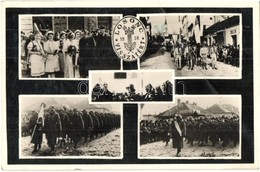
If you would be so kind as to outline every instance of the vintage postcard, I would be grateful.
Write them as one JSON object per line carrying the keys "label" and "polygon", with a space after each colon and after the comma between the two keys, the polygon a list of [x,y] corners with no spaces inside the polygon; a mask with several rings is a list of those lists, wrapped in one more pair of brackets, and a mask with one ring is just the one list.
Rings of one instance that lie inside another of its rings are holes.
{"label": "vintage postcard", "polygon": [[259,137],[256,133],[259,129],[259,95],[259,31],[260,25],[259,2],[246,2],[228,1],[206,2],[201,0],[189,1],[151,0],[147,3],[134,0],[130,2],[120,1],[59,1],[14,1],[1,1],[1,38],[2,42],[1,51],[2,112],[0,117],[1,125],[1,167],[5,170],[88,170],[107,169],[111,170],[128,169],[252,169],[259,168]]}

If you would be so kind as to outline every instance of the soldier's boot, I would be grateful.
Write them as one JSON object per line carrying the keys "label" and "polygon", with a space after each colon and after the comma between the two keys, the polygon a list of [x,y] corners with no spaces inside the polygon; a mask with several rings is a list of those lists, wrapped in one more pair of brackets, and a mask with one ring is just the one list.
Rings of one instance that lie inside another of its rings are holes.
{"label": "soldier's boot", "polygon": [[54,153],[54,147],[56,146],[51,146],[51,153]]}
{"label": "soldier's boot", "polygon": [[34,145],[34,151],[33,149],[32,153],[36,153],[37,151],[37,144]]}
{"label": "soldier's boot", "polygon": [[177,152],[176,157],[179,157],[180,156],[181,148],[177,148]]}
{"label": "soldier's boot", "polygon": [[41,148],[41,144],[38,144],[38,150],[42,149]]}

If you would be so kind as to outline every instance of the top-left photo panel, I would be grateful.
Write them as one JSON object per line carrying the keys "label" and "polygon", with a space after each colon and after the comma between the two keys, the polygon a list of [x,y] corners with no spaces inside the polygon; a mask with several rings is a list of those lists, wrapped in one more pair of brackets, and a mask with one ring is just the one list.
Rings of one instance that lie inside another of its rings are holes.
{"label": "top-left photo panel", "polygon": [[111,38],[111,34],[118,21],[122,18],[122,14],[104,14],[100,15],[96,14],[80,15],[63,15],[65,14],[46,15],[40,14],[42,15],[19,15],[19,79],[24,80],[85,80],[89,78],[89,70],[118,70],[122,69],[122,60],[119,59],[112,48]]}

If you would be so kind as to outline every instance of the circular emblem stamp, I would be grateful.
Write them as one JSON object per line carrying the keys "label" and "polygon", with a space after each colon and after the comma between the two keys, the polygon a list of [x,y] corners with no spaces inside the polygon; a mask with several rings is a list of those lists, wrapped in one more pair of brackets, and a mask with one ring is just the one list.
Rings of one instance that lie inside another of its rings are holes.
{"label": "circular emblem stamp", "polygon": [[144,53],[146,51],[147,45],[147,36],[146,32],[145,27],[142,22],[135,17],[133,16],[126,16],[120,20],[116,25],[113,32],[112,37],[112,42],[113,48],[118,57],[124,60],[125,61],[134,61],[141,57]]}

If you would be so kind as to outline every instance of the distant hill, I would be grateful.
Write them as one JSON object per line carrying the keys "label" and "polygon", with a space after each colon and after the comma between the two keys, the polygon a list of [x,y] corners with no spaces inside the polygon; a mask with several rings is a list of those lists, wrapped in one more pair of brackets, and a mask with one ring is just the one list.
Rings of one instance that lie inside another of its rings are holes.
{"label": "distant hill", "polygon": [[39,111],[41,104],[41,103],[45,103],[47,108],[49,108],[51,106],[57,107],[61,108],[61,107],[65,106],[69,108],[74,108],[75,106],[74,104],[69,101],[65,98],[62,98],[58,97],[56,98],[52,97],[54,98],[47,97],[49,98],[45,97],[47,98],[42,98],[37,101],[33,104],[29,106],[23,108],[22,110],[23,112],[30,111],[34,110]]}
{"label": "distant hill", "polygon": [[238,108],[233,106],[234,105],[226,104],[215,104],[213,105],[206,110],[214,114],[228,114],[232,113],[235,114],[239,114],[239,110]]}

